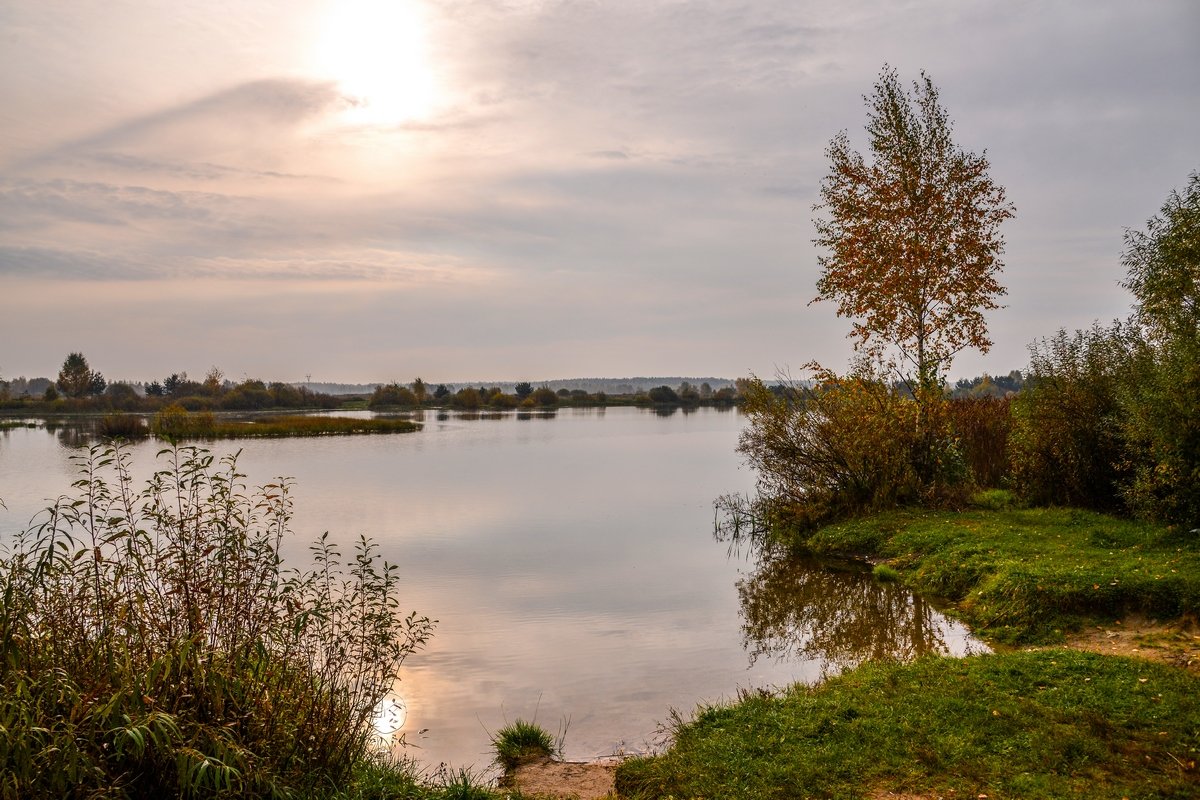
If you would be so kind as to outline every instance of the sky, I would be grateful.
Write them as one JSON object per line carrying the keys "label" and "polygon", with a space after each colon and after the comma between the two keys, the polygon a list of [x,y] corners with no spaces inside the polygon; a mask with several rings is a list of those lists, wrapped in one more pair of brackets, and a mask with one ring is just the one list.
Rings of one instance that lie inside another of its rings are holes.
{"label": "sky", "polygon": [[849,325],[828,302],[811,305],[819,272],[812,220],[829,141],[842,129],[864,150],[864,98],[887,63],[909,82],[925,70],[936,83],[963,149],[986,153],[1017,214],[1004,226],[1006,307],[989,315],[992,351],[959,355],[951,378],[1024,367],[1031,340],[1128,313],[1120,256],[1126,229],[1139,229],[1200,165],[1200,5],[1193,0],[808,2],[803,0],[696,1],[410,0],[0,0],[0,378],[54,376],[68,351],[79,351],[110,380],[149,380],[180,371],[291,381],[502,380],[644,375],[769,376],[814,360],[842,369],[850,356]]}

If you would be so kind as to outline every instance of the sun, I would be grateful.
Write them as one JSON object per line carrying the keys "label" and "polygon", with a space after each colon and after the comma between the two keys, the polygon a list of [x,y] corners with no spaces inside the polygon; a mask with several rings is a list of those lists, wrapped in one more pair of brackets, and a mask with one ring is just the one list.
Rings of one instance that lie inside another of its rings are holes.
{"label": "sun", "polygon": [[312,69],[321,77],[334,80],[352,105],[343,114],[345,122],[368,125],[392,125],[429,116],[435,104],[437,87],[429,56],[427,27],[419,6],[409,0],[337,0],[326,7],[312,54]]}

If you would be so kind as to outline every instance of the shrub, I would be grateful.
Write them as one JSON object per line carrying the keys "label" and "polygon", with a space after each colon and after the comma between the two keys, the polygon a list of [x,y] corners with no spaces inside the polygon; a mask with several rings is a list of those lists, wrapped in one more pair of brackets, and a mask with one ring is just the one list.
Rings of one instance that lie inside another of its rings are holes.
{"label": "shrub", "polygon": [[494,393],[489,400],[489,406],[493,408],[503,410],[516,408],[520,402],[516,395],[500,393]]}
{"label": "shrub", "polygon": [[792,388],[778,395],[757,378],[744,387],[744,409],[750,420],[740,437],[738,449],[758,474],[758,494],[790,504],[798,511],[801,523],[815,523],[846,514],[865,512],[919,499],[923,491],[913,461],[918,445],[916,403],[897,394],[880,381],[865,377],[840,378],[825,374],[822,384],[812,390]]}
{"label": "shrub", "polygon": [[468,387],[457,391],[450,399],[450,404],[455,408],[466,410],[478,410],[484,402],[480,393],[476,388]]}
{"label": "shrub", "polygon": [[265,387],[261,381],[247,381],[220,395],[217,401],[222,409],[249,411],[271,408],[275,404],[274,397]]}
{"label": "shrub", "polygon": [[1004,485],[1010,469],[1009,448],[1008,442],[1012,425],[1011,399],[982,396],[950,399],[945,405],[950,427],[958,443],[958,447],[977,487],[984,488],[998,487]]}
{"label": "shrub", "polygon": [[119,437],[131,440],[148,436],[150,432],[149,427],[141,416],[129,414],[108,414],[99,423],[99,432],[103,437],[114,438]]}
{"label": "shrub", "polygon": [[274,405],[279,407],[296,408],[306,405],[307,398],[305,392],[289,384],[278,382],[273,382],[267,387]]}
{"label": "shrub", "polygon": [[1053,338],[1034,343],[1030,348],[1031,364],[1025,390],[1014,401],[1010,447],[1012,487],[1026,500],[1034,504],[1072,505],[1112,511],[1121,507],[1121,488],[1127,478],[1129,457],[1121,431],[1118,397],[1119,380],[1127,362],[1119,328],[1107,329],[1098,326],[1069,335],[1062,329]]}
{"label": "shrub", "polygon": [[1172,192],[1159,214],[1149,220],[1145,231],[1128,231],[1122,261],[1128,271],[1124,285],[1135,295],[1131,363],[1120,402],[1125,413],[1123,429],[1134,454],[1134,473],[1126,494],[1127,501],[1141,515],[1193,529],[1200,528],[1200,173],[1193,173],[1182,193]]}
{"label": "shrub", "polygon": [[209,411],[214,408],[214,402],[212,398],[201,396],[186,396],[174,402],[190,412],[196,412]]}
{"label": "shrub", "polygon": [[1120,397],[1121,429],[1129,449],[1132,468],[1123,496],[1129,507],[1141,517],[1171,524],[1180,524],[1189,529],[1200,528],[1200,341],[1192,343],[1178,342],[1160,344],[1137,342],[1130,369],[1123,381]]}
{"label": "shrub", "polygon": [[535,405],[545,407],[553,407],[557,406],[559,399],[556,393],[548,387],[540,387],[532,392],[527,399],[532,401]]}
{"label": "shrub", "polygon": [[648,393],[649,400],[656,404],[671,404],[680,402],[679,396],[674,390],[669,387],[664,385],[650,389]]}
{"label": "shrub", "polygon": [[397,615],[395,568],[378,560],[375,545],[363,537],[346,565],[326,534],[315,543],[313,571],[284,571],[279,552],[292,515],[291,483],[284,479],[248,493],[233,456],[219,461],[196,447],[163,450],[164,464],[140,493],[133,488],[128,453],[115,446],[93,447],[80,458],[74,496],[61,499],[0,558],[0,720],[1,795],[27,797],[286,796],[343,781],[370,758],[375,708],[392,688],[402,661],[428,640],[432,623],[423,617]]}
{"label": "shrub", "polygon": [[411,390],[396,383],[376,387],[368,402],[368,408],[375,408],[392,406],[409,407],[418,405],[417,397]]}
{"label": "shrub", "polygon": [[716,391],[713,397],[713,402],[722,405],[726,405],[734,403],[738,398],[737,390],[730,387],[725,387]]}

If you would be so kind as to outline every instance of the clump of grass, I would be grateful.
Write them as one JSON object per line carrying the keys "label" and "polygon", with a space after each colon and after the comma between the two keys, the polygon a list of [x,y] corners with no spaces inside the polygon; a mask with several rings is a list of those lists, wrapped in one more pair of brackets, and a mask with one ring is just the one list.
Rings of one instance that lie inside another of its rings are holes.
{"label": "clump of grass", "polygon": [[883,796],[974,797],[982,795],[1047,800],[1068,797],[1191,797],[1195,794],[1200,756],[1200,680],[1179,669],[1133,659],[1060,650],[949,659],[923,659],[913,663],[872,662],[814,688],[798,686],[776,696],[750,695],[736,705],[702,708],[692,720],[675,725],[672,747],[660,756],[626,761],[617,770],[617,792],[626,797],[848,797]]}
{"label": "clump of grass", "polygon": [[971,505],[977,508],[996,511],[1008,510],[1014,507],[1016,503],[1015,499],[1011,492],[1003,489],[989,489],[978,492],[971,497]]}
{"label": "clump of grass", "polygon": [[381,755],[364,761],[349,779],[335,786],[327,787],[301,795],[304,800],[520,800],[529,796],[510,788],[496,789],[491,787],[492,781],[485,771],[471,768],[453,767],[443,763],[431,772],[406,757]]}
{"label": "clump of grass", "polygon": [[886,564],[879,564],[874,567],[872,574],[876,581],[883,583],[890,583],[899,581],[901,576],[899,572],[892,567]]}
{"label": "clump of grass", "polygon": [[149,426],[140,415],[130,414],[108,414],[101,419],[98,425],[98,432],[103,436],[109,438],[122,438],[130,440],[148,437],[150,430]]}
{"label": "clump of grass", "polygon": [[324,792],[311,792],[305,800],[424,800],[434,796],[423,783],[420,767],[409,759],[382,752],[361,760],[350,777],[334,789]]}
{"label": "clump of grass", "polygon": [[833,525],[798,537],[795,543],[819,555],[856,554],[884,558],[903,575],[905,583],[916,591],[955,602],[951,611],[966,620],[977,633],[1003,643],[1060,642],[1063,633],[1093,621],[1112,620],[1132,611],[1171,620],[1200,609],[1200,539],[1183,539],[1170,528],[1071,509],[1016,509],[998,512],[979,510],[960,512],[913,510],[892,512]]}
{"label": "clump of grass", "polygon": [[519,718],[515,722],[500,729],[492,738],[492,744],[496,754],[496,762],[505,768],[510,769],[529,761],[553,756],[560,752],[551,734],[535,722],[527,722]]}
{"label": "clump of grass", "polygon": [[452,770],[446,770],[435,783],[435,792],[431,794],[431,799],[444,800],[495,800],[499,796],[489,788],[487,779],[468,768],[460,768]]}
{"label": "clump of grass", "polygon": [[392,690],[402,661],[428,641],[433,623],[425,617],[398,615],[396,569],[378,558],[375,544],[363,537],[347,561],[325,534],[313,545],[313,570],[284,570],[279,551],[292,517],[291,483],[285,479],[248,491],[234,457],[218,460],[199,448],[173,447],[159,453],[164,463],[140,492],[132,485],[130,457],[120,444],[93,447],[79,459],[73,494],[62,498],[0,556],[0,797],[288,796],[350,780],[370,756],[376,736],[372,723],[377,704]]}

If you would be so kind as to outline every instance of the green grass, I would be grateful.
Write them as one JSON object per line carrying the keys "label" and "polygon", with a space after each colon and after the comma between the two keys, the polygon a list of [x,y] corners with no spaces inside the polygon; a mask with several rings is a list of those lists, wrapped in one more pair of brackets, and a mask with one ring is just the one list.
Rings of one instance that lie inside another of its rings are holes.
{"label": "green grass", "polygon": [[409,759],[383,756],[378,758],[363,760],[348,780],[338,785],[295,794],[296,800],[521,800],[527,796],[510,788],[500,789],[492,786],[490,778],[483,772],[467,768],[453,768],[444,764],[431,773],[418,763]]}
{"label": "green grass", "polygon": [[879,564],[874,567],[872,573],[874,578],[881,583],[888,583],[900,580],[900,573],[893,568],[886,564]]}
{"label": "green grass", "polygon": [[989,489],[976,493],[971,499],[971,504],[979,508],[997,511],[1010,509],[1016,506],[1016,501],[1011,492],[1001,489]]}
{"label": "green grass", "polygon": [[1200,611],[1200,544],[1196,537],[1168,528],[1072,509],[1014,509],[995,511],[981,509],[963,512],[912,510],[892,512],[837,524],[803,535],[795,544],[818,554],[882,557],[912,590],[953,601],[955,612],[978,633],[1000,643],[1057,642],[1065,632],[1092,621],[1109,620],[1133,611],[1168,620]]}
{"label": "green grass", "polygon": [[814,688],[796,686],[780,696],[751,695],[735,705],[703,708],[691,721],[677,723],[672,747],[661,756],[629,760],[617,770],[617,789],[624,798],[860,798],[894,792],[948,797],[1093,798],[1193,798],[1200,789],[1195,765],[1200,756],[1200,680],[1181,670],[1132,659],[1058,650],[953,659],[926,658],[910,664],[870,663]]}
{"label": "green grass", "polygon": [[526,761],[555,755],[558,749],[550,733],[534,722],[527,722],[518,718],[515,722],[500,729],[492,738],[493,747],[496,753],[496,762],[508,770]]}

